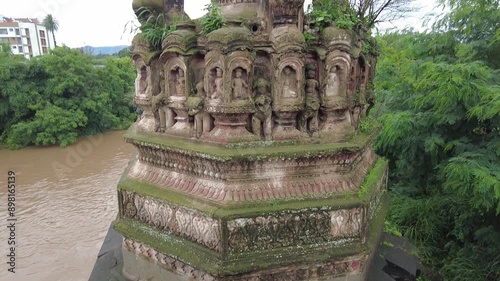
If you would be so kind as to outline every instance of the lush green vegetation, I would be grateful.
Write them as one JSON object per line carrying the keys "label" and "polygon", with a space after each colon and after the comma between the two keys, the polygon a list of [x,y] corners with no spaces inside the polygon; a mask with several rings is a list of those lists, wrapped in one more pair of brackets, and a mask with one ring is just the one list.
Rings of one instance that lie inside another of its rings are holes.
{"label": "lush green vegetation", "polygon": [[203,17],[199,19],[200,23],[202,27],[200,34],[205,35],[209,33],[218,29],[222,28],[224,24],[224,20],[221,13],[221,8],[217,3],[213,2],[205,6],[205,10],[207,11],[207,14]]}
{"label": "lush green vegetation", "polygon": [[376,90],[382,115],[380,119],[385,125],[377,141],[378,152],[390,160],[392,201],[388,224],[393,231],[401,233],[412,240],[418,247],[421,260],[433,269],[428,273],[439,280],[500,280],[500,79],[500,9],[498,0],[440,0],[451,12],[436,23],[432,31],[425,34],[409,30],[379,36],[378,41],[381,51],[377,72]]}
{"label": "lush green vegetation", "polygon": [[[48,55],[27,60],[19,56],[11,55],[8,50],[0,52],[0,142],[12,149],[33,145],[39,146],[56,144],[64,146],[76,141],[78,136],[91,135],[109,130],[127,128],[134,120],[136,116],[133,109],[132,101],[135,73],[135,69],[130,58],[110,58],[99,61],[98,66],[91,56],[83,54],[76,50],[62,47],[54,50]],[[10,48],[1,48],[6,50]]]}

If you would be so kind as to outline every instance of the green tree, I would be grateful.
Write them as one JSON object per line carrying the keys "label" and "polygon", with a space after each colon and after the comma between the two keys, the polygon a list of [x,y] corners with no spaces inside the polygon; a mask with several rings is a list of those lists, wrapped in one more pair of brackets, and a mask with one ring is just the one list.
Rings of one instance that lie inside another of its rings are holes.
{"label": "green tree", "polygon": [[110,130],[127,128],[134,120],[135,116],[132,104],[132,96],[135,74],[135,69],[130,58],[111,58],[103,60],[99,65],[95,65],[93,56],[82,54],[78,51],[64,47],[54,49],[50,54],[32,59],[28,61],[16,56],[0,54],[0,77],[0,138],[8,147],[13,149],[31,145],[39,146],[57,144],[65,146],[75,141],[78,136],[94,134]]}
{"label": "green tree", "polygon": [[436,268],[444,280],[498,280],[500,276],[500,162],[500,93],[498,63],[493,56],[496,50],[494,44],[500,21],[498,1],[482,0],[450,0],[445,2],[451,10],[435,27],[433,32],[425,34],[407,30],[400,33],[387,34],[378,38],[382,55],[378,64],[376,90],[381,104],[382,120],[385,124],[376,145],[380,153],[391,160],[391,188],[393,192],[393,202],[389,220],[399,226],[403,234],[413,240],[419,248],[422,259]]}
{"label": "green tree", "polygon": [[[54,40],[55,47],[57,47],[57,43],[55,38],[55,34],[54,34],[59,28],[59,24],[57,20],[51,15],[53,14],[48,14],[44,19],[42,23],[42,24],[48,31],[52,33]],[[49,41],[49,48],[50,46],[50,39]]]}

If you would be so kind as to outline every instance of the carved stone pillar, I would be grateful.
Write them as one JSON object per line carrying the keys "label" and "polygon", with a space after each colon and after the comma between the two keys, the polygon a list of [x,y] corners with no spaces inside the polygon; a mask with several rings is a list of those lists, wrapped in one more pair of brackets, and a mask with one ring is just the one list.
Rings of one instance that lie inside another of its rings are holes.
{"label": "carved stone pillar", "polygon": [[[388,200],[385,188],[387,181],[387,162],[376,155],[372,148],[374,131],[357,131],[351,119],[357,109],[354,94],[358,82],[367,86],[373,81],[372,54],[362,53],[353,43],[353,33],[330,26],[324,29],[314,42],[306,45],[304,34],[303,0],[218,0],[226,25],[207,34],[196,33],[203,27],[196,21],[179,22],[176,30],[164,39],[161,52],[153,52],[134,41],[134,58],[138,71],[135,100],[144,110],[143,118],[131,127],[124,138],[138,148],[118,186],[119,214],[114,227],[124,236],[123,249],[124,271],[132,276],[150,280],[251,281],[277,280],[304,281],[309,280],[364,281],[384,224]],[[178,12],[181,1],[165,1],[164,13]],[[355,72],[362,56],[366,62],[364,72]]]}

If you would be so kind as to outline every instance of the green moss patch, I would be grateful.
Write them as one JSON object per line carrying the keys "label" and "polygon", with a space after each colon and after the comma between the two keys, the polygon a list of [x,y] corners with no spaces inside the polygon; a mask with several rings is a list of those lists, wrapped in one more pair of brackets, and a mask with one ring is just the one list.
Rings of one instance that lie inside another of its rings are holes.
{"label": "green moss patch", "polygon": [[371,171],[366,178],[360,189],[358,193],[358,198],[363,199],[370,198],[369,194],[370,195],[377,190],[379,184],[385,175],[387,171],[388,165],[388,161],[380,157],[374,166]]}

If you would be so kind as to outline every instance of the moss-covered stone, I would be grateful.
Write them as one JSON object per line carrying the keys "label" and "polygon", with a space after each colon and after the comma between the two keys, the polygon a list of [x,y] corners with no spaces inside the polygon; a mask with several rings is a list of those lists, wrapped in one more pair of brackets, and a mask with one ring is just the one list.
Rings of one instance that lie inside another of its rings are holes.
{"label": "moss-covered stone", "polygon": [[134,143],[149,143],[170,150],[197,156],[199,157],[221,161],[242,161],[246,160],[250,161],[280,158],[291,158],[333,155],[343,152],[358,152],[365,149],[371,142],[373,135],[376,131],[371,131],[358,134],[347,142],[339,143],[327,143],[328,139],[326,139],[322,142],[313,143],[309,142],[305,143],[289,142],[268,142],[240,143],[236,145],[223,146],[195,140],[176,137],[165,138],[150,134],[138,133],[136,128],[132,127],[125,136],[128,141]]}

